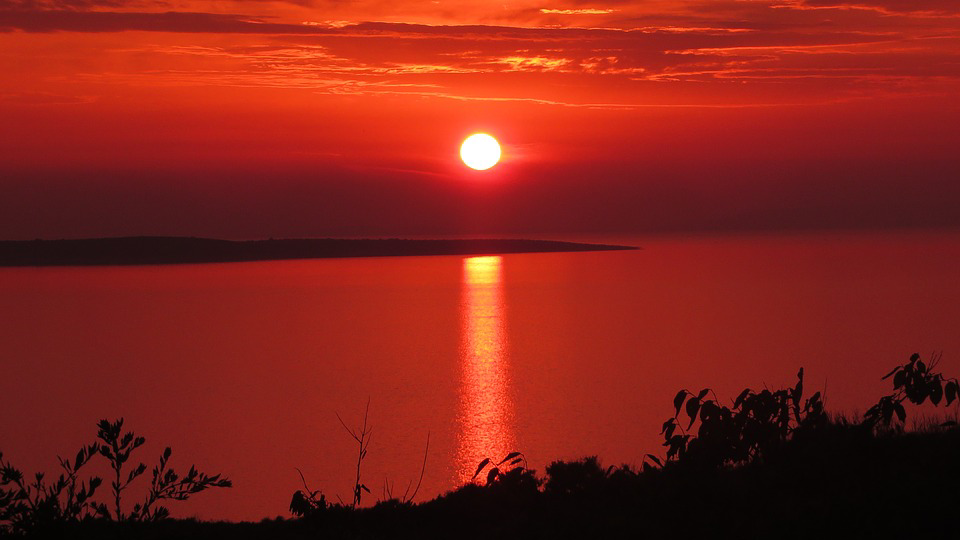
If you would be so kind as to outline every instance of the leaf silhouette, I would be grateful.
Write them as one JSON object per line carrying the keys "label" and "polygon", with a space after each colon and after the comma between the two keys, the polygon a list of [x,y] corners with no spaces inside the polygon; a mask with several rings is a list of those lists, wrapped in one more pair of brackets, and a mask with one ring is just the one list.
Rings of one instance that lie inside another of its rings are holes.
{"label": "leaf silhouette", "polygon": [[941,400],[943,396],[943,389],[940,382],[933,382],[930,388],[930,400],[934,405],[938,405]]}
{"label": "leaf silhouette", "polygon": [[678,415],[681,407],[686,396],[687,392],[686,390],[682,390],[678,392],[673,401],[675,407],[676,413],[674,413]]}
{"label": "leaf silhouette", "polygon": [[894,390],[898,389],[902,387],[906,384],[908,374],[906,370],[896,372],[894,379]]}
{"label": "leaf silhouette", "polygon": [[946,399],[947,400],[946,404],[949,406],[957,397],[958,391],[958,387],[957,383],[953,381],[949,381],[945,386],[944,390]]}
{"label": "leaf silhouette", "polygon": [[687,402],[686,409],[687,414],[690,418],[688,429],[692,426],[696,419],[698,411],[700,407],[700,400],[691,399],[691,400]]}
{"label": "leaf silhouette", "polygon": [[487,465],[491,462],[490,458],[484,458],[479,464],[476,470],[476,471],[471,478],[471,480],[476,478],[486,465]]}
{"label": "leaf silhouette", "polygon": [[896,373],[902,369],[902,366],[898,366],[895,368],[890,372],[882,377],[881,380],[884,380],[888,378]]}
{"label": "leaf silhouette", "polygon": [[521,455],[521,453],[516,451],[510,453],[498,463],[497,464],[498,466],[502,464],[507,461],[517,457]]}
{"label": "leaf silhouette", "polygon": [[743,402],[747,397],[751,391],[749,388],[745,388],[739,395],[736,399],[734,403],[734,408],[738,408]]}
{"label": "leaf silhouette", "polygon": [[487,485],[492,484],[500,474],[499,468],[494,467],[488,472],[487,479]]}

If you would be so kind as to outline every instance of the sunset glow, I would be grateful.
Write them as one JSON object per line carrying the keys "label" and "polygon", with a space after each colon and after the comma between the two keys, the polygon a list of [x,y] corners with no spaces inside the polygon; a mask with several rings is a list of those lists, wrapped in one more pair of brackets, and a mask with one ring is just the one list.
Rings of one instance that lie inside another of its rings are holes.
{"label": "sunset glow", "polygon": [[[338,3],[186,0],[182,2],[46,1],[0,1],[0,117],[9,136],[0,149],[0,231],[5,238],[170,234],[244,238],[336,235],[461,234],[490,221],[491,232],[610,230],[668,230],[918,226],[959,223],[956,149],[960,143],[960,17],[956,3],[941,1],[837,0],[592,3],[562,0],[548,4],[523,1],[493,8],[486,2],[459,0],[453,4],[356,2]],[[511,182],[486,183],[483,208],[449,149],[479,125],[496,127],[496,138],[510,141]]]}

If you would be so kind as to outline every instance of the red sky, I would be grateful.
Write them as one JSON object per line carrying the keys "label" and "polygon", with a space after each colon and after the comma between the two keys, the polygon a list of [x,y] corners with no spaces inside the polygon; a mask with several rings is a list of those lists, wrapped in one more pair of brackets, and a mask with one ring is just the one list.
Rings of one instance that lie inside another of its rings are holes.
{"label": "red sky", "polygon": [[[563,0],[518,1],[246,0],[0,0],[0,239],[167,234],[246,238],[290,236],[611,232],[682,230],[960,226],[960,4],[955,0],[655,0],[642,2]],[[473,131],[488,131],[504,144],[504,162],[484,174],[466,170],[457,157],[459,142]]]}

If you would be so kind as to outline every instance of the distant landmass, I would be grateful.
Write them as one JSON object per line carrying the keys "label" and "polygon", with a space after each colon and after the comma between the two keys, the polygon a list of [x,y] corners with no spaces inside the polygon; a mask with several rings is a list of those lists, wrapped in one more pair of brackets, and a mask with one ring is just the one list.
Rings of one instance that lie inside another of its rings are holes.
{"label": "distant landmass", "polygon": [[14,241],[0,241],[0,266],[143,265],[232,262],[293,259],[402,256],[451,255],[478,255],[515,253],[623,250],[638,249],[631,246],[520,239],[450,239],[428,240],[396,239],[282,239],[239,241],[186,237],[120,237],[111,238]]}

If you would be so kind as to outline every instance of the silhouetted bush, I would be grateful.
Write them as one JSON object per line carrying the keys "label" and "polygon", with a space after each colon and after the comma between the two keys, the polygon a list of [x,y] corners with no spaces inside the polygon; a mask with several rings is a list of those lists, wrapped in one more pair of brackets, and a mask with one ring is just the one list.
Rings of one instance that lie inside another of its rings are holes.
{"label": "silhouetted bush", "polygon": [[74,461],[57,457],[63,471],[55,482],[47,483],[44,473],[36,473],[32,482],[26,480],[22,472],[3,459],[4,454],[0,453],[0,532],[19,534],[57,529],[62,524],[79,520],[90,516],[94,510],[91,499],[102,482],[99,477],[92,477],[85,481],[78,479],[79,470],[99,452],[97,443],[79,449]]}
{"label": "silhouetted bush", "polygon": [[[765,389],[758,393],[746,387],[729,407],[721,404],[714,394],[714,399],[706,398],[712,391],[704,388],[697,395],[685,389],[678,392],[674,399],[675,415],[663,423],[661,433],[665,439],[663,445],[667,447],[666,459],[698,468],[715,469],[723,466],[740,464],[763,457],[781,445],[798,430],[812,430],[825,425],[828,419],[824,411],[820,392],[815,393],[809,398],[803,401],[803,367],[797,373],[798,381],[794,387],[772,391]],[[682,408],[689,420],[685,429],[680,418]],[[699,422],[696,435],[689,431]]]}
{"label": "silhouetted bush", "polygon": [[956,378],[946,378],[940,373],[934,371],[943,355],[932,355],[929,366],[925,365],[919,354],[914,353],[907,363],[899,366],[883,377],[884,380],[893,377],[894,393],[883,397],[864,415],[864,421],[868,426],[889,427],[895,414],[902,425],[906,418],[906,412],[903,404],[906,400],[919,406],[928,399],[934,405],[938,405],[945,396],[947,407],[957,398],[960,387]]}
{"label": "silhouetted bush", "polygon": [[481,460],[474,474],[472,475],[471,480],[475,480],[483,470],[489,466],[486,478],[486,485],[491,487],[497,480],[502,480],[510,473],[515,471],[522,472],[528,470],[526,459],[524,455],[520,452],[515,451],[508,454],[497,463],[488,457]]}
{"label": "silhouetted bush", "polygon": [[[766,459],[781,449],[788,440],[802,436],[808,437],[832,427],[819,392],[804,400],[803,367],[797,374],[798,381],[794,387],[756,392],[748,388],[743,390],[730,407],[720,404],[718,399],[706,397],[713,392],[706,388],[695,394],[685,389],[678,392],[674,400],[675,415],[664,422],[662,427],[667,463],[702,470],[714,469]],[[870,430],[890,427],[894,414],[902,426],[906,418],[905,400],[920,405],[927,400],[937,406],[945,396],[947,406],[959,397],[960,387],[956,378],[947,378],[934,370],[941,357],[934,354],[928,367],[915,352],[908,362],[895,368],[881,379],[893,377],[894,393],[883,397],[868,410],[858,427]],[[647,456],[661,468],[664,464],[657,456]],[[684,429],[680,410],[685,413],[688,422]],[[699,422],[695,434],[691,429]]]}
{"label": "silhouetted bush", "polygon": [[[97,518],[104,520],[129,521],[157,521],[169,516],[169,511],[158,503],[164,500],[186,500],[192,495],[213,487],[232,487],[231,481],[218,474],[210,476],[192,466],[186,475],[181,476],[167,465],[172,452],[168,446],[160,456],[159,465],[153,468],[151,485],[143,502],[135,504],[128,515],[123,512],[122,495],[135,479],[146,471],[146,465],[140,462],[124,475],[124,468],[134,451],[145,443],[145,439],[130,432],[123,433],[123,418],[113,422],[103,419],[98,424],[97,441],[80,449],[73,462],[57,457],[63,470],[56,482],[46,483],[44,473],[36,473],[34,482],[27,482],[21,472],[0,457],[0,532],[16,534],[40,534],[63,529],[68,525]],[[111,482],[112,494],[112,512],[106,503],[94,501],[93,497],[103,480],[98,477],[91,477],[85,482],[78,479],[79,470],[98,454],[107,460],[115,476]]]}
{"label": "silhouetted bush", "polygon": [[573,462],[555,461],[546,467],[546,479],[544,483],[544,494],[554,496],[588,496],[593,495],[606,488],[609,481],[610,474],[616,470],[613,466],[604,470],[596,456],[589,456]]}

